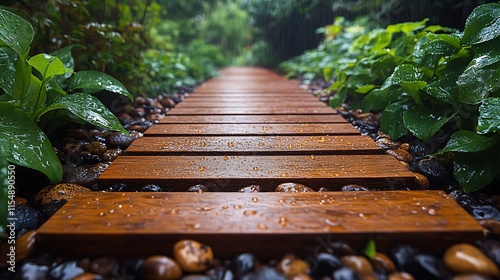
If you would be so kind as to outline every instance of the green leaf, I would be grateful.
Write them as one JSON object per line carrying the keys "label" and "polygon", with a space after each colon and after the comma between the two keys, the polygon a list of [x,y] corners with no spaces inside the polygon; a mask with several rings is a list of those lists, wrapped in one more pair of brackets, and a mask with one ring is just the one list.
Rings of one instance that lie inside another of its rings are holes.
{"label": "green leaf", "polygon": [[30,86],[32,78],[31,70],[32,70],[31,66],[23,59],[18,59],[16,63],[16,67],[14,75],[14,82],[12,90],[11,94],[14,99],[22,101],[26,99],[26,95],[28,94],[28,90]]}
{"label": "green leaf", "polygon": [[492,3],[478,6],[473,10],[467,19],[464,32],[461,43],[465,46],[468,46],[485,42],[497,38],[500,34],[500,3]]}
{"label": "green leaf", "polygon": [[489,97],[491,98],[486,98],[479,108],[479,114],[477,130],[478,133],[483,134],[500,131],[500,97]]}
{"label": "green leaf", "polygon": [[446,103],[451,104],[458,104],[458,88],[456,84],[456,77],[450,76],[443,76],[445,77],[440,77],[428,83],[425,91],[430,95]]}
{"label": "green leaf", "polygon": [[417,137],[422,140],[428,140],[434,135],[452,118],[457,114],[454,111],[450,116],[450,113],[445,110],[439,111],[432,111],[424,107],[420,106],[414,106],[405,111],[403,115],[403,122],[405,126],[411,133]]}
{"label": "green leaf", "polygon": [[372,90],[371,92],[367,94],[364,100],[365,106],[364,111],[376,110],[382,110],[386,108],[390,104],[394,102],[402,93],[402,89],[389,88],[384,90],[376,89]]}
{"label": "green leaf", "polygon": [[6,226],[7,226],[8,209],[7,204],[8,206],[8,167],[9,163],[6,159],[6,155],[0,154],[0,204],[3,207],[0,207],[0,235],[3,235],[7,230]]}
{"label": "green leaf", "polygon": [[469,104],[480,104],[485,98],[489,96],[491,92],[498,88],[498,82],[500,79],[500,62],[483,67],[481,63],[477,63],[477,60],[473,60],[465,70],[463,74],[459,76],[457,83],[459,87],[459,97],[461,102]]}
{"label": "green leaf", "polygon": [[402,32],[408,35],[413,31],[423,28],[426,24],[429,19],[424,19],[424,20],[417,22],[410,22],[400,23],[392,25],[387,26],[386,30],[391,33]]}
{"label": "green leaf", "polygon": [[483,136],[471,131],[465,130],[461,130],[454,133],[449,140],[445,147],[433,155],[442,154],[448,152],[477,152],[485,150],[493,146],[494,142],[490,138]]}
{"label": "green leaf", "polygon": [[79,71],[72,77],[70,85],[70,89],[75,90],[80,90],[85,93],[93,93],[98,92],[104,90],[118,94],[126,96],[133,101],[133,97],[128,91],[123,84],[114,78],[104,73],[96,71],[90,70],[84,71]]}
{"label": "green leaf", "polygon": [[376,245],[374,240],[369,240],[363,251],[364,255],[368,257],[370,259],[374,259],[376,254]]}
{"label": "green leaf", "polygon": [[71,70],[66,68],[63,63],[58,57],[47,54],[39,54],[34,56],[29,59],[28,63],[34,68],[42,75],[42,79],[44,82],[57,75],[62,75],[67,73],[71,73]]}
{"label": "green leaf", "polygon": [[13,163],[33,169],[41,172],[49,178],[51,182],[56,183],[60,182],[62,178],[62,166],[48,138],[28,116],[13,105],[8,103],[0,103],[0,122],[2,125],[0,132],[0,154],[7,154],[7,160]]}
{"label": "green leaf", "polygon": [[30,23],[25,20],[21,17],[13,13],[3,9],[0,9],[0,41],[4,42],[6,45],[18,53],[19,56],[24,57],[24,54],[27,52],[34,37],[34,32],[33,28]]}
{"label": "green leaf", "polygon": [[381,91],[394,85],[404,85],[410,88],[417,87],[421,86],[421,80],[423,76],[416,67],[410,64],[403,64],[396,67],[393,72],[386,80],[382,86]]}
{"label": "green leaf", "polygon": [[51,55],[59,58],[63,63],[65,68],[70,69],[74,71],[74,65],[75,65],[71,50],[76,45],[70,45],[55,51],[51,53]]}
{"label": "green leaf", "polygon": [[68,109],[73,115],[82,120],[89,123],[106,129],[118,131],[128,134],[114,114],[95,97],[85,93],[77,93],[74,94],[63,96],[58,99],[53,103],[44,109],[40,116],[49,111],[60,109]]}
{"label": "green leaf", "polygon": [[401,102],[395,102],[386,107],[382,114],[380,121],[380,127],[383,132],[391,136],[392,139],[397,139],[407,134],[408,132],[404,125],[402,117],[401,117],[408,107],[407,105]]}
{"label": "green leaf", "polygon": [[347,97],[347,89],[344,85],[340,90],[336,92],[330,100],[329,102],[329,106],[333,108],[336,108],[341,107]]}
{"label": "green leaf", "polygon": [[0,47],[0,88],[10,95],[13,95],[14,77],[16,67],[17,55],[13,50],[6,48]]}
{"label": "green leaf", "polygon": [[454,168],[453,173],[461,188],[466,192],[473,192],[483,188],[491,183],[500,173],[498,166],[498,156],[500,156],[498,149],[494,147],[483,151],[472,153],[456,153],[454,156]]}
{"label": "green leaf", "polygon": [[356,89],[355,92],[363,94],[365,94],[369,92],[376,87],[374,84],[367,84],[362,86],[361,86]]}
{"label": "green leaf", "polygon": [[461,48],[460,43],[460,39],[454,36],[446,34],[439,34],[435,35],[435,39],[433,39],[426,44],[424,51],[429,54],[434,55],[448,56],[454,53]]}

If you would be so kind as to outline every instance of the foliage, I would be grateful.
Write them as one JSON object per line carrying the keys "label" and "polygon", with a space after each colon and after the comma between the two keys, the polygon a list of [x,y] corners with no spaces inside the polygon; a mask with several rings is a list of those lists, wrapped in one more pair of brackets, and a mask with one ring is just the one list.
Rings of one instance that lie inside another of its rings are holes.
{"label": "foliage", "polygon": [[85,122],[112,130],[117,130],[127,133],[118,120],[99,100],[89,94],[105,90],[131,98],[130,94],[122,84],[110,76],[96,71],[84,71],[74,72],[74,64],[71,54],[71,46],[50,54],[44,53],[29,57],[28,53],[34,33],[32,26],[20,17],[10,12],[0,9],[0,73],[2,73],[0,81],[0,122],[3,128],[0,134],[0,154],[6,156],[7,161],[42,172],[53,182],[59,182],[62,177],[62,167],[47,136],[42,130],[53,131],[64,121],[70,121]]}
{"label": "foliage", "polygon": [[427,25],[427,20],[390,25],[385,28],[364,30],[361,25],[345,23],[340,19],[325,29],[326,40],[316,49],[281,65],[292,76],[305,76],[311,79],[319,77],[335,81],[328,90],[336,93],[329,103],[333,107],[339,107],[346,101],[354,108],[360,108],[366,111],[382,111],[381,130],[389,134],[395,139],[410,134],[422,141],[438,143],[437,139],[446,131],[453,133],[446,145],[436,145],[443,150],[436,153],[454,152],[454,176],[465,191],[471,192],[486,186],[500,178],[499,161],[500,149],[499,122],[500,104],[500,57],[498,47],[500,43],[500,3],[480,5],[468,17],[463,34],[441,26]]}

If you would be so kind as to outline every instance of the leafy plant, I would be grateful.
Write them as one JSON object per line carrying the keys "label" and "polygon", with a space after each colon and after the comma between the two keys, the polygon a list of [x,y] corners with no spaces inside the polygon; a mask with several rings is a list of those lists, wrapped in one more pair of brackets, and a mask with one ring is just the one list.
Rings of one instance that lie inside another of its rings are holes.
{"label": "leafy plant", "polygon": [[[480,5],[469,15],[463,33],[442,26],[428,26],[426,21],[401,23],[373,29],[360,34],[351,31],[353,26],[338,20],[325,31],[334,30],[335,36],[328,36],[317,50],[322,61],[332,61],[327,67],[317,62],[318,55],[304,54],[300,59],[309,58],[299,63],[319,68],[325,80],[335,80],[328,90],[335,93],[330,102],[331,107],[338,107],[347,102],[353,108],[360,108],[366,111],[382,111],[381,129],[395,139],[408,135],[412,135],[422,141],[433,141],[441,136],[444,130],[453,135],[437,148],[444,148],[433,155],[450,152],[454,154],[454,176],[464,190],[470,192],[483,188],[500,178],[499,162],[500,150],[499,121],[500,107],[500,49],[500,3]],[[319,69],[310,70],[303,66],[295,66],[292,61],[292,70],[306,72],[292,74],[321,76]],[[290,71],[290,61],[282,66]],[[342,47],[349,43],[348,50]],[[332,53],[325,52],[328,47]]]}
{"label": "leafy plant", "polygon": [[64,121],[72,121],[88,123],[108,129],[120,131],[127,133],[118,120],[98,99],[90,94],[103,90],[126,96],[132,99],[131,95],[119,81],[103,73],[92,71],[73,72],[74,64],[71,54],[71,47],[67,47],[51,54],[39,54],[29,57],[28,53],[34,34],[32,26],[22,18],[8,11],[0,9],[0,88],[2,92],[0,96],[0,122],[2,126],[0,133],[0,154],[5,156],[9,162],[40,171],[55,183],[60,181],[62,177],[62,167],[45,132],[52,132]]}

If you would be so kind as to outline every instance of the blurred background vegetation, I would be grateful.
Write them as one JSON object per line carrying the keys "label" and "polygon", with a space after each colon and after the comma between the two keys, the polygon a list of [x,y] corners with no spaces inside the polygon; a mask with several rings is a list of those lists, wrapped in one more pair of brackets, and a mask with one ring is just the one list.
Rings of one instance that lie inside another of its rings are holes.
{"label": "blurred background vegetation", "polygon": [[151,96],[192,86],[215,75],[218,68],[229,65],[254,65],[274,67],[279,63],[316,47],[324,36],[316,29],[332,23],[337,15],[350,19],[363,15],[382,26],[396,22],[413,21],[429,18],[429,23],[458,28],[462,28],[468,14],[479,4],[497,1],[477,0],[421,0],[417,1],[389,0],[42,0],[38,1],[24,0],[2,0],[4,7],[22,16],[34,25],[37,33],[31,53],[51,52],[68,45],[78,45],[73,50],[76,61],[76,70],[94,69],[108,73],[122,82],[135,96]]}

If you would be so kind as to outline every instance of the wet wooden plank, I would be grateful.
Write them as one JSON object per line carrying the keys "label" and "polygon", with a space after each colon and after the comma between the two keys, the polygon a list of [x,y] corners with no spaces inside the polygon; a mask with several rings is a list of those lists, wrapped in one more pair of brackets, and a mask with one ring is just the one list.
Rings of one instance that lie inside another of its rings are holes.
{"label": "wet wooden plank", "polygon": [[243,107],[235,107],[229,108],[225,107],[221,108],[182,108],[174,107],[166,114],[173,115],[294,115],[307,114],[305,115],[314,114],[332,114],[337,112],[330,107],[312,108],[298,108],[268,107],[264,108],[260,107],[255,108]]}
{"label": "wet wooden plank", "polygon": [[[171,188],[175,191],[184,191],[190,186],[198,184],[216,185],[223,191],[233,191],[243,186],[254,184],[259,184],[266,191],[273,191],[278,184],[291,181],[301,183],[314,188],[326,187],[332,190],[337,190],[347,184],[358,184],[371,188],[375,187],[387,189],[396,188],[415,188],[415,178],[413,173],[409,171],[392,156],[385,155],[305,155],[283,156],[276,155],[260,156],[134,156],[120,156],[113,163],[99,178],[98,183],[100,188],[121,182],[126,182],[131,186],[139,187],[148,184],[155,184]],[[226,144],[231,147],[231,142]]]}
{"label": "wet wooden plank", "polygon": [[319,124],[328,123],[348,123],[345,119],[339,115],[334,114],[332,115],[244,115],[240,116],[228,115],[213,115],[209,116],[201,115],[190,116],[184,115],[166,115],[164,118],[160,119],[160,123],[197,124],[195,123],[202,124],[202,123],[209,124],[231,124],[229,123],[238,124],[236,123],[245,124],[257,124],[286,123],[292,124],[315,123]]}
{"label": "wet wooden plank", "polygon": [[326,104],[318,101],[285,101],[278,99],[273,100],[265,101],[240,101],[236,101],[230,102],[228,101],[222,102],[210,100],[194,101],[196,100],[187,100],[176,105],[175,108],[235,108],[242,107],[249,108],[247,107],[258,108],[289,108],[298,107],[319,108],[323,108],[328,106]]}
{"label": "wet wooden plank", "polygon": [[280,259],[285,253],[292,253],[300,257],[306,257],[322,249],[325,244],[339,240],[346,240],[356,249],[362,249],[370,239],[374,240],[378,250],[384,250],[394,243],[412,244],[435,250],[443,249],[454,243],[471,242],[482,236],[482,227],[453,200],[440,191],[386,191],[376,192],[272,193],[254,193],[250,194],[232,193],[115,193],[90,192],[77,195],[67,203],[48,221],[37,230],[37,251],[60,256],[111,256],[122,257],[151,255],[171,252],[174,243],[182,239],[194,239],[211,246],[216,256],[223,259],[231,259],[242,253],[253,253],[260,260]]}
{"label": "wet wooden plank", "polygon": [[271,135],[348,135],[356,135],[361,133],[349,123],[335,123],[313,124],[306,123],[296,124],[283,123],[279,124],[251,124],[247,123],[243,124],[234,123],[212,124],[177,124],[164,123],[151,126],[145,132],[145,136],[155,136],[168,135],[173,136],[192,135],[215,136],[219,135],[246,136]]}
{"label": "wet wooden plank", "polygon": [[228,136],[206,137],[201,136],[179,137],[144,137],[136,139],[132,145],[127,149],[127,155],[149,155],[182,154],[186,155],[199,154],[210,154],[233,155],[237,154],[258,155],[270,155],[274,154],[289,155],[306,154],[304,155],[343,154],[383,154],[382,150],[372,139],[367,136],[359,136],[354,136],[247,136],[243,137],[239,136]]}
{"label": "wet wooden plank", "polygon": [[277,96],[273,95],[248,95],[244,94],[240,95],[228,95],[217,93],[211,94],[213,93],[192,93],[185,100],[185,102],[222,102],[226,103],[233,102],[275,102],[273,101],[288,102],[294,101],[301,102],[318,102],[318,98],[312,95],[306,94],[298,96],[290,95],[281,95]]}

